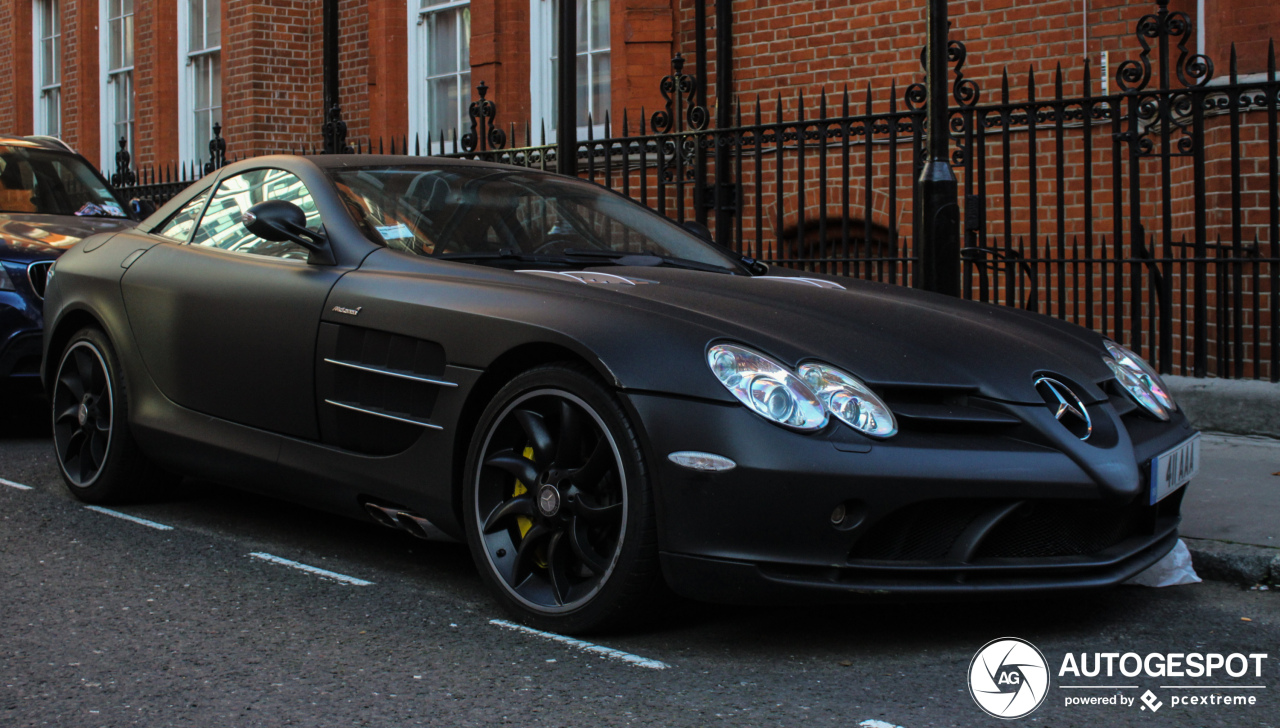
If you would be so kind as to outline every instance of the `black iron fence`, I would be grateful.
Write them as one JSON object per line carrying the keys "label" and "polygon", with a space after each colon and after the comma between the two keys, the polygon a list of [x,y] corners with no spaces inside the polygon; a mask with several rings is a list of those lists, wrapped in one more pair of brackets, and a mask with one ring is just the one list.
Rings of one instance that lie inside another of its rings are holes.
{"label": "black iron fence", "polygon": [[[948,44],[953,71],[949,134],[962,195],[964,241],[962,283],[964,297],[1040,311],[1099,331],[1140,352],[1166,373],[1280,380],[1280,156],[1277,152],[1279,85],[1273,47],[1265,74],[1241,77],[1233,49],[1227,74],[1219,77],[1211,60],[1186,49],[1195,34],[1191,19],[1160,2],[1136,24],[1136,56],[1117,67],[1114,93],[1094,95],[1095,75],[1087,63],[1074,72],[1083,93],[1068,98],[1062,91],[1071,73],[1058,68],[1050,77],[1001,78],[998,91],[989,92],[964,74],[966,47],[957,40]],[[700,101],[699,84],[678,55],[660,85],[664,107],[617,120],[605,115],[603,137],[594,138],[594,119],[577,145],[577,173],[679,220],[707,224],[717,242],[771,264],[906,285],[918,285],[920,266],[914,191],[927,133],[922,83],[897,88],[734,100],[730,125],[717,127]],[[471,129],[433,138],[350,139],[336,108],[329,110],[322,149],[288,149],[284,152],[319,153],[324,149],[473,158],[555,172],[558,148],[529,123],[504,125],[483,83],[471,108]],[[215,128],[210,164],[134,172],[125,157],[116,178],[126,193],[159,201],[226,160],[226,144]]]}

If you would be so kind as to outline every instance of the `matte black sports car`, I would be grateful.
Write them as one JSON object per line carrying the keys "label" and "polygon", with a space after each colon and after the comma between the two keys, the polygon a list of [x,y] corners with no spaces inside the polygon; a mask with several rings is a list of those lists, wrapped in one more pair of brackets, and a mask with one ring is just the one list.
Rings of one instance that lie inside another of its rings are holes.
{"label": "matte black sports car", "polygon": [[1183,487],[1196,469],[1198,438],[1142,359],[1090,331],[1050,318],[881,284],[796,275],[732,254],[622,197],[587,182],[507,166],[401,157],[335,155],[326,157],[265,157],[234,164],[194,185],[131,231],[89,238],[57,261],[48,289],[44,376],[51,396],[57,456],[72,494],[91,503],[135,498],[172,472],[217,479],[433,537],[464,539],[497,599],[526,622],[564,632],[606,628],[645,610],[668,589],[693,598],[728,602],[811,601],[865,595],[951,595],[1076,589],[1118,584],[1174,547]]}

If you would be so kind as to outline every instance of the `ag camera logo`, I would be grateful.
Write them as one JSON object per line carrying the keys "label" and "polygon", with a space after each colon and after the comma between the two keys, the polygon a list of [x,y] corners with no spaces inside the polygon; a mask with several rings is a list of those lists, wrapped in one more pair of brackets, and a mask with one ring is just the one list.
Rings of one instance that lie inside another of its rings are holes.
{"label": "ag camera logo", "polygon": [[1042,705],[1047,695],[1049,683],[1049,673],[1047,663],[1042,653],[1033,644],[1018,638],[1006,637],[990,641],[978,651],[971,661],[968,678],[970,693],[976,704],[985,712],[993,717],[1012,720],[1027,716]]}

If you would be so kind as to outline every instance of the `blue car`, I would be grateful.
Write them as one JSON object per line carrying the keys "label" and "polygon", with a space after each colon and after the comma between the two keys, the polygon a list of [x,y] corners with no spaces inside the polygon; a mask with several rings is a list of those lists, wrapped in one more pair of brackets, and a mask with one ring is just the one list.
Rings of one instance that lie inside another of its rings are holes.
{"label": "blue car", "polygon": [[115,232],[137,225],[132,213],[89,162],[57,139],[45,137],[17,137],[0,135],[0,386],[7,390],[28,388],[38,392],[43,322],[42,301],[48,271],[59,254],[91,234]]}

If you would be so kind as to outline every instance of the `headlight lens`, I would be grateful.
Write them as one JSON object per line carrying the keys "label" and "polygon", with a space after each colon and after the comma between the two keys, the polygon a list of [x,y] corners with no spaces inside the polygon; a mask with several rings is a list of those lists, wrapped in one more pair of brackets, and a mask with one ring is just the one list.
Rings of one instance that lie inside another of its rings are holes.
{"label": "headlight lens", "polygon": [[721,344],[710,347],[707,354],[707,361],[712,371],[725,387],[742,403],[765,418],[790,428],[803,431],[812,431],[822,428],[828,421],[827,411],[814,393],[797,377],[780,364],[757,352],[731,344]]}
{"label": "headlight lens", "polygon": [[828,365],[808,362],[798,369],[799,376],[818,397],[832,415],[865,435],[877,438],[888,438],[897,433],[896,420],[887,405],[863,383],[854,376]]}
{"label": "headlight lens", "polygon": [[1140,404],[1150,412],[1162,420],[1169,421],[1171,413],[1177,410],[1177,406],[1159,375],[1148,363],[1135,353],[1111,341],[1105,341],[1105,347],[1110,356],[1104,356],[1103,360],[1112,371],[1123,388]]}
{"label": "headlight lens", "polygon": [[4,266],[0,264],[0,290],[9,291],[14,291],[16,290],[8,273]]}

